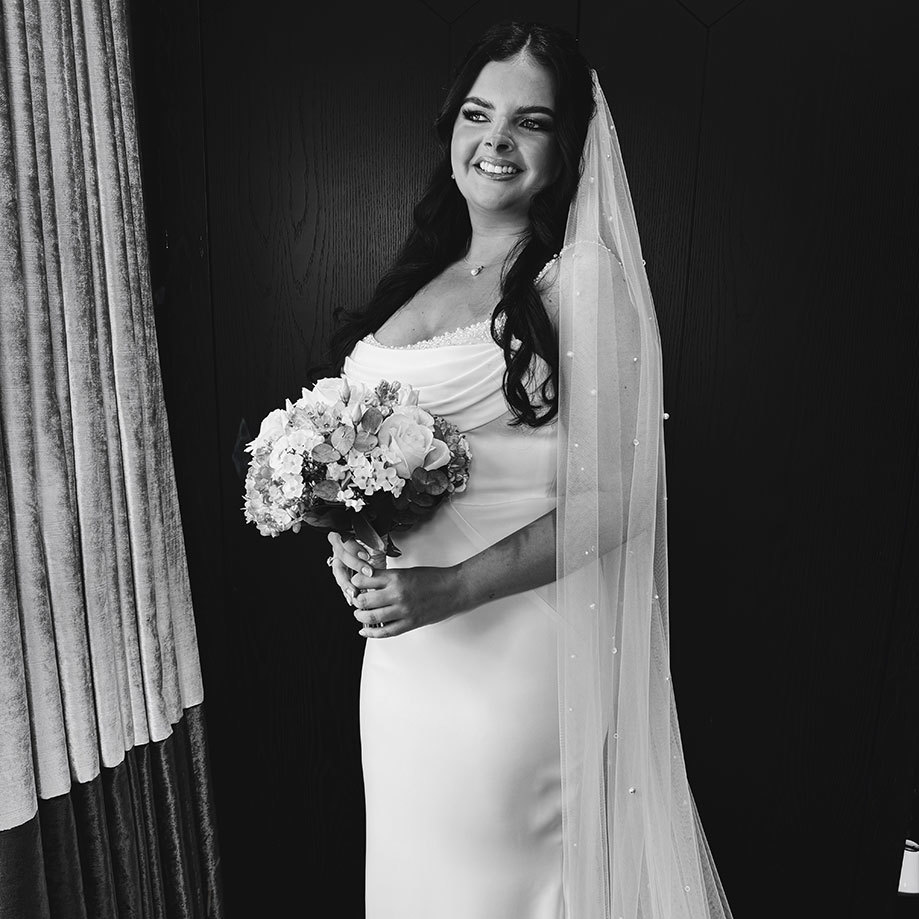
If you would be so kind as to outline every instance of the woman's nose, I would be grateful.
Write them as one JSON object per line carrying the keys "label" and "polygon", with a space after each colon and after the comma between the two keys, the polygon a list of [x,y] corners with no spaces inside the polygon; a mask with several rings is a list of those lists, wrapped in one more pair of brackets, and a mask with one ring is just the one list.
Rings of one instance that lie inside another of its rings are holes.
{"label": "woman's nose", "polygon": [[505,150],[509,150],[513,148],[513,142],[509,134],[501,127],[496,125],[485,141],[486,145],[496,151]]}

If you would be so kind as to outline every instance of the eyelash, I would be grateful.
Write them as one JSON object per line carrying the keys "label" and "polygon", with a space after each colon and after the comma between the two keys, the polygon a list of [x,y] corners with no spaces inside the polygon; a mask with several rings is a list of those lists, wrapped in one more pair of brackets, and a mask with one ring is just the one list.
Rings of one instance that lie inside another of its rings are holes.
{"label": "eyelash", "polygon": [[[546,131],[551,131],[551,126],[542,122],[538,122],[531,118],[527,118],[523,121],[528,121],[537,127],[535,128],[530,128],[527,130]],[[474,123],[482,123],[471,117],[474,115],[482,115],[486,118],[485,113],[475,110],[463,110],[462,113],[466,119]]]}

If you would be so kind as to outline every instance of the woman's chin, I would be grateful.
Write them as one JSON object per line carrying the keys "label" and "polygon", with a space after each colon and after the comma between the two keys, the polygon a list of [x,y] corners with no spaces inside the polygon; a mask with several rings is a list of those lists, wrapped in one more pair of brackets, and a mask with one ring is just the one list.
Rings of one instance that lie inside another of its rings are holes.
{"label": "woman's chin", "polygon": [[467,204],[480,212],[497,215],[504,215],[517,218],[524,217],[528,214],[529,206],[529,199],[518,194],[508,194],[499,190],[491,194],[483,193],[467,196]]}

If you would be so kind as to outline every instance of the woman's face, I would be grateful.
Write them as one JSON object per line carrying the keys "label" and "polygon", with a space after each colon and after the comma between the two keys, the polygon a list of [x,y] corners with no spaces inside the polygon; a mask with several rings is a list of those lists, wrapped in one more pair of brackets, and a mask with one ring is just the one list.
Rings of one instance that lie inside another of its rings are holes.
{"label": "woman's face", "polygon": [[539,190],[553,183],[560,173],[562,163],[554,132],[555,94],[552,76],[547,70],[523,54],[507,61],[486,63],[461,106],[454,126],[451,145],[451,161],[457,186],[471,209],[492,216],[505,216],[518,220],[527,216],[531,198]]}

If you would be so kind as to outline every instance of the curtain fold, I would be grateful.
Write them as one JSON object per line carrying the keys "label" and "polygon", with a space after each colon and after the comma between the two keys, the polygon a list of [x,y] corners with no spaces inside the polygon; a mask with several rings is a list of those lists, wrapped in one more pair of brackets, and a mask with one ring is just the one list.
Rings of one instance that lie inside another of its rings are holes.
{"label": "curtain fold", "polygon": [[0,3],[0,915],[14,917],[218,917],[221,913],[219,866],[202,707],[203,689],[153,319],[126,16],[123,0],[21,0]]}
{"label": "curtain fold", "polygon": [[0,831],[33,818],[39,798],[56,797],[123,761],[127,749],[168,737],[186,709],[203,701],[203,690],[154,331],[125,11],[120,0],[27,0],[0,6],[0,438],[2,625],[0,656]]}
{"label": "curtain fold", "polygon": [[134,747],[117,767],[104,768],[97,778],[85,784],[74,784],[70,793],[39,802],[38,814],[28,822],[0,834],[0,916],[16,919],[190,919],[223,915],[215,821],[208,777],[207,752],[202,706],[189,709],[166,741]]}

